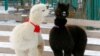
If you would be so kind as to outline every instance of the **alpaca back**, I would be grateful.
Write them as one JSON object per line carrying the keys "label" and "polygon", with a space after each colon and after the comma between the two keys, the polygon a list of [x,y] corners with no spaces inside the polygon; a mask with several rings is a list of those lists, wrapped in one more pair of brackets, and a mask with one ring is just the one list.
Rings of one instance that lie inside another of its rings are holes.
{"label": "alpaca back", "polygon": [[85,30],[78,26],[74,25],[68,25],[66,26],[70,32],[73,38],[74,36],[76,40],[77,39],[84,38],[86,39],[87,38],[87,34],[86,34]]}

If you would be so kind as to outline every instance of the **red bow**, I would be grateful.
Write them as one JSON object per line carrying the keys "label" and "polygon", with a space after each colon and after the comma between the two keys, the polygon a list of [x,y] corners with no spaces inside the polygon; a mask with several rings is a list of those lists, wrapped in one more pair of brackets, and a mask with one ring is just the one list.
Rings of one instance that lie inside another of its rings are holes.
{"label": "red bow", "polygon": [[35,25],[33,22],[29,22],[35,27],[34,32],[40,33],[40,26],[39,25]]}

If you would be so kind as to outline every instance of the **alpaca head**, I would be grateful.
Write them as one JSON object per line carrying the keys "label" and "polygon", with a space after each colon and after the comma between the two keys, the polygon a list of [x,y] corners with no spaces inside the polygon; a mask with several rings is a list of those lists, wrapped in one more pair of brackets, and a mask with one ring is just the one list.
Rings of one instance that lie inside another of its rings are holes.
{"label": "alpaca head", "polygon": [[35,23],[36,24],[41,24],[39,23],[43,22],[45,15],[46,17],[49,13],[49,11],[46,5],[44,4],[37,4],[33,6],[30,10],[29,16],[29,20]]}
{"label": "alpaca head", "polygon": [[56,15],[55,24],[56,25],[60,27],[61,26],[65,26],[65,25],[67,22],[66,18],[69,14],[69,10],[68,12],[69,8],[69,4],[65,5],[67,4],[62,3],[58,3],[58,5],[55,11],[55,17]]}
{"label": "alpaca head", "polygon": [[55,16],[58,17],[62,17],[66,18],[69,14],[69,4],[59,3],[58,4],[58,5],[55,11]]}

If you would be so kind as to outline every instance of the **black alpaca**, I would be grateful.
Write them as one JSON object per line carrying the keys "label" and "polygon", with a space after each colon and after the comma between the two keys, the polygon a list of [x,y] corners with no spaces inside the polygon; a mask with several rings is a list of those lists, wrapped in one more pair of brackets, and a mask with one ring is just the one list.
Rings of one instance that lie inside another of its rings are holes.
{"label": "black alpaca", "polygon": [[54,23],[55,25],[51,30],[50,32],[49,41],[52,51],[53,49],[54,55],[55,56],[71,56],[73,54],[75,56],[84,56],[84,54],[87,42],[87,37],[86,33],[83,29],[79,27],[74,25],[70,25],[66,26],[65,25],[67,22],[66,16],[67,17],[69,13],[68,14],[69,4],[67,4],[67,5],[62,3],[58,3],[58,5],[55,11],[55,14],[56,18]]}

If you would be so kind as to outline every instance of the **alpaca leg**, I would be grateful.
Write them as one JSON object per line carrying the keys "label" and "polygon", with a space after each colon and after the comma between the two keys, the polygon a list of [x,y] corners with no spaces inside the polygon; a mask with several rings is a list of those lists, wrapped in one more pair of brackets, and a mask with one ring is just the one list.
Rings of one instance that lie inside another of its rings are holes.
{"label": "alpaca leg", "polygon": [[82,51],[76,51],[72,54],[75,56],[84,56],[84,51],[80,50]]}
{"label": "alpaca leg", "polygon": [[54,55],[55,56],[63,56],[63,54],[62,50],[53,49]]}
{"label": "alpaca leg", "polygon": [[30,48],[29,51],[28,56],[38,56],[39,54],[38,53],[38,49],[36,48]]}
{"label": "alpaca leg", "polygon": [[40,43],[38,46],[38,48],[40,55],[43,55],[44,45],[44,43]]}
{"label": "alpaca leg", "polygon": [[64,50],[64,56],[71,56],[71,51],[67,49],[68,50]]}
{"label": "alpaca leg", "polygon": [[75,52],[74,55],[75,56],[84,56],[84,54],[79,52]]}
{"label": "alpaca leg", "polygon": [[15,50],[16,56],[27,56],[27,52],[26,54],[24,50],[23,51],[21,50]]}
{"label": "alpaca leg", "polygon": [[39,33],[38,44],[38,48],[40,55],[43,55],[44,45],[44,41],[40,34]]}
{"label": "alpaca leg", "polygon": [[78,42],[81,44],[76,45],[73,50],[73,55],[76,56],[84,56],[85,49],[86,47],[86,43]]}

